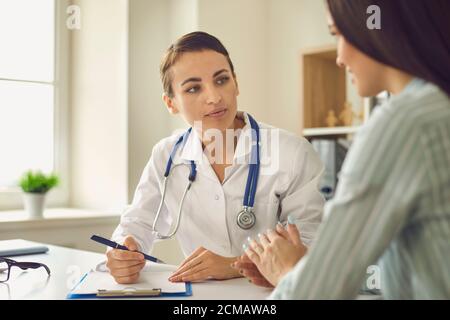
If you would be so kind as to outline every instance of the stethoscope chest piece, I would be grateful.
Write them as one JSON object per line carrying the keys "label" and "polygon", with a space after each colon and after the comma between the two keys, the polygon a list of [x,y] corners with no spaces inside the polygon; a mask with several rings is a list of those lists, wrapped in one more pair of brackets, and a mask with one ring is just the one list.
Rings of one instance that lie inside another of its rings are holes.
{"label": "stethoscope chest piece", "polygon": [[245,230],[250,229],[254,226],[256,222],[256,218],[252,208],[244,207],[242,211],[240,211],[237,217],[237,223],[239,227]]}
{"label": "stethoscope chest piece", "polygon": [[[248,118],[252,129],[252,141],[256,142],[252,145],[251,156],[252,161],[249,165],[249,169],[243,203],[243,208],[238,214],[237,219],[237,223],[239,227],[245,230],[252,228],[256,222],[256,217],[253,211],[253,205],[255,200],[260,164],[260,138],[259,127],[256,121],[248,114]],[[181,218],[183,205],[186,195],[190,188],[196,177],[197,170],[195,162],[191,159],[190,164],[191,169],[188,179],[188,184],[181,199],[179,206],[177,218],[174,230],[167,235],[162,235],[156,230],[158,221],[163,205],[166,193],[167,183],[172,166],[178,147],[184,143],[188,138],[193,128],[191,128],[178,138],[178,139],[172,149],[166,168],[164,175],[164,181],[161,193],[161,199],[152,227],[156,235],[160,239],[168,239],[175,235],[179,227]]]}

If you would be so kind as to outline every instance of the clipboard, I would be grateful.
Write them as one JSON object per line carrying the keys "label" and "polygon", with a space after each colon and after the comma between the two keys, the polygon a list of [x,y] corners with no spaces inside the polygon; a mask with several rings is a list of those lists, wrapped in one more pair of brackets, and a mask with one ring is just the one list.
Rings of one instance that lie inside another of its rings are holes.
{"label": "clipboard", "polygon": [[161,289],[159,288],[144,290],[137,290],[133,288],[129,288],[131,289],[117,290],[98,290],[96,297],[101,298],[107,298],[128,297],[152,297],[161,296]]}
{"label": "clipboard", "polygon": [[[165,291],[161,288],[152,288],[150,284],[143,287],[143,285],[117,285],[117,287],[125,287],[123,288],[112,288],[115,286],[111,286],[107,289],[99,288],[88,290],[77,290],[82,286],[91,278],[95,278],[95,276],[99,276],[103,277],[110,276],[109,273],[103,272],[101,276],[98,271],[92,270],[83,276],[77,285],[71,290],[67,296],[67,299],[90,299],[125,298],[140,298],[163,297],[181,297],[192,296],[192,286],[189,282],[177,285],[181,290],[175,291],[171,290]],[[157,272],[153,272],[152,276],[156,277],[161,276],[167,279],[168,273]],[[147,275],[150,273],[143,273]]]}

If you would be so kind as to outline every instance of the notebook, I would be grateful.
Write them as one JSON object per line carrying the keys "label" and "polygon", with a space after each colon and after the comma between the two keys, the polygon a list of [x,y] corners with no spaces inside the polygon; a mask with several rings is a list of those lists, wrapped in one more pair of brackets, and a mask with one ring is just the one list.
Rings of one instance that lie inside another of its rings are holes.
{"label": "notebook", "polygon": [[141,272],[138,283],[132,284],[118,284],[110,274],[109,272],[102,271],[98,266],[86,274],[80,281],[69,293],[67,299],[106,298],[124,298],[147,297],[156,297],[160,296],[165,297],[188,296],[192,296],[192,288],[190,283],[173,283],[168,280],[169,276],[172,274],[176,267],[148,262]]}
{"label": "notebook", "polygon": [[46,253],[49,250],[47,246],[42,245],[32,242],[24,240],[18,239],[13,240],[0,241],[0,257],[9,257],[25,255],[38,254]]}

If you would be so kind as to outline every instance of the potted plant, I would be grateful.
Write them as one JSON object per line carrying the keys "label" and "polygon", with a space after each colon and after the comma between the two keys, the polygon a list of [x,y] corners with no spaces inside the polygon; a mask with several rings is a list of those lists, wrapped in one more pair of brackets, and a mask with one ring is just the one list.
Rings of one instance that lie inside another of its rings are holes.
{"label": "potted plant", "polygon": [[39,171],[37,172],[28,171],[21,177],[20,182],[20,186],[24,193],[24,202],[25,210],[29,213],[30,217],[37,218],[42,218],[45,202],[45,197],[47,192],[54,187],[58,185],[59,181],[58,177],[55,174],[45,175]]}

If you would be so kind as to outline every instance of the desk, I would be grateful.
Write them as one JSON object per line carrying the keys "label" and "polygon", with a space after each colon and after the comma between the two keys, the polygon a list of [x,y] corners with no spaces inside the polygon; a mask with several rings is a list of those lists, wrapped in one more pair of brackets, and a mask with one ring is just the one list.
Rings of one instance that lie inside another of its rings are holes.
{"label": "desk", "polygon": [[[12,279],[5,283],[0,283],[0,300],[11,299],[43,299],[58,300],[65,299],[70,290],[84,274],[101,262],[105,260],[105,255],[96,253],[66,248],[52,245],[48,245],[49,251],[45,254],[32,255],[12,257],[13,260],[20,261],[38,262],[46,264],[51,269],[51,276],[47,277],[45,270],[42,268],[20,272],[16,278]],[[193,295],[190,297],[180,297],[180,299],[225,300],[243,300],[264,299],[270,294],[271,290],[253,285],[243,278],[222,281],[210,281],[202,283],[192,283]],[[157,298],[160,299],[169,299],[167,298]]]}

